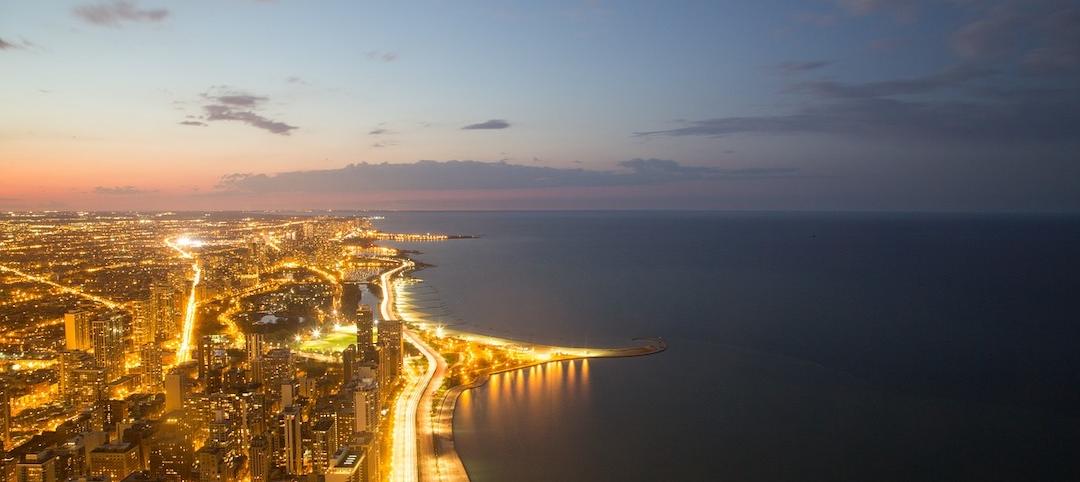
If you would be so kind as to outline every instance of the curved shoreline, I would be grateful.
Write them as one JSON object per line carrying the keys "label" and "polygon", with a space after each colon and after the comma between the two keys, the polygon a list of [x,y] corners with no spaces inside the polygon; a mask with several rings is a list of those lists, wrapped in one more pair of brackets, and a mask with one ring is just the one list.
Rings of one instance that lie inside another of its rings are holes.
{"label": "curved shoreline", "polygon": [[446,421],[449,425],[448,435],[444,437],[437,437],[436,446],[444,449],[441,455],[453,459],[450,463],[461,467],[461,471],[465,473],[466,480],[470,480],[467,469],[455,447],[453,432],[453,423],[456,416],[456,405],[462,394],[469,390],[479,388],[487,384],[492,376],[526,369],[553,363],[558,363],[597,358],[626,358],[646,356],[666,351],[667,343],[660,338],[638,338],[634,340],[653,340],[657,341],[657,346],[649,348],[645,351],[634,353],[587,356],[577,356],[526,364],[521,366],[499,369],[484,375],[468,383],[454,386],[447,389],[439,405],[440,412],[449,414]]}
{"label": "curved shoreline", "polygon": [[[467,481],[471,479],[454,443],[454,423],[457,402],[465,391],[480,387],[489,382],[492,376],[556,362],[574,361],[592,358],[625,358],[651,355],[667,350],[667,343],[659,338],[635,338],[634,341],[649,342],[641,345],[609,348],[565,348],[494,337],[456,330],[449,337],[470,341],[482,340],[533,346],[557,351],[552,358],[492,370],[466,383],[446,388],[441,397],[438,396],[448,366],[442,353],[428,345],[419,332],[406,328],[403,332],[407,341],[415,346],[428,360],[419,401],[412,395],[406,409],[415,408],[413,414],[400,421],[412,426],[417,452],[406,459],[415,457],[417,479],[422,481],[436,480]],[[380,310],[384,316],[399,315],[391,299],[396,295],[389,292],[394,277],[407,275],[416,265],[415,261],[404,257],[399,266],[381,274],[380,278],[384,283]],[[409,468],[407,479],[412,479],[413,470]],[[397,435],[408,435],[411,429],[399,434],[395,428]],[[421,459],[429,457],[433,459],[429,464]],[[406,323],[400,316],[393,316]]]}

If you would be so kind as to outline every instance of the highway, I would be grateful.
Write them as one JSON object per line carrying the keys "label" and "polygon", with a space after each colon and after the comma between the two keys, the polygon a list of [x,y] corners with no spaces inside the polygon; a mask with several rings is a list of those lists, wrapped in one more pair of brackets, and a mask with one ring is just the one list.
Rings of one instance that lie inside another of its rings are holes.
{"label": "highway", "polygon": [[[180,340],[176,355],[176,365],[191,360],[191,354],[193,337],[195,326],[197,310],[196,290],[201,278],[201,269],[197,261],[193,261],[192,266],[194,274],[188,299],[185,308],[185,312]],[[176,241],[166,240],[166,245],[179,253],[182,258],[189,259],[194,259],[194,255],[182,247],[191,243]]]}
{"label": "highway", "polygon": [[49,285],[63,292],[85,298],[96,302],[111,308],[121,308],[122,304],[82,291],[78,289],[57,283],[44,277],[29,274],[17,269],[6,266],[0,265],[0,271],[6,271],[29,280]]}
{"label": "highway", "polygon": [[[454,387],[437,397],[448,369],[445,358],[423,340],[417,332],[403,325],[403,339],[413,345],[427,360],[422,374],[411,371],[405,375],[404,389],[395,403],[393,430],[393,441],[390,480],[397,482],[432,481],[467,482],[469,477],[463,464],[455,449],[453,439],[453,415],[458,396],[464,391],[484,384],[493,373],[516,370],[545,363],[585,358],[629,357],[652,354],[665,350],[667,345],[661,339],[639,339],[636,346],[605,348],[564,347],[536,344],[503,338],[445,329],[450,335],[475,344],[510,349],[527,357],[521,363],[486,373],[468,384]],[[379,307],[382,319],[400,320],[395,303],[394,277],[415,265],[411,260],[404,260],[401,265],[379,275],[383,294]]]}
{"label": "highway", "polygon": [[[420,403],[436,371],[436,355],[409,330],[403,326],[403,338],[417,347],[427,360],[425,371],[419,376],[407,374],[402,392],[395,403],[393,427],[393,438],[390,480],[396,482],[415,482],[419,480],[417,448],[418,444],[417,429],[417,415]],[[398,320],[394,299],[394,277],[415,264],[411,261],[405,261],[398,267],[380,274],[380,283],[382,294],[380,305],[380,315],[383,320]]]}

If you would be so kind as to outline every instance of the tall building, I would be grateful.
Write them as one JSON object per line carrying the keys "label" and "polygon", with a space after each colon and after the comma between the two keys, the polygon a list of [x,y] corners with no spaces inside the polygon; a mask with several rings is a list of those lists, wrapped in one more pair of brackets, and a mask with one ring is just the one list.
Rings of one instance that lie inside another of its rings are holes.
{"label": "tall building", "polygon": [[165,378],[165,411],[170,412],[184,408],[184,401],[186,397],[186,381],[184,375],[178,370],[172,370]]}
{"label": "tall building", "polygon": [[150,286],[149,310],[153,320],[153,325],[156,332],[156,341],[162,341],[174,337],[176,333],[181,332],[183,320],[181,292],[168,283],[156,283]]}
{"label": "tall building", "polygon": [[344,282],[341,286],[342,291],[341,300],[341,313],[346,321],[355,322],[357,318],[357,311],[362,298],[361,284],[356,282]]}
{"label": "tall building", "polygon": [[91,333],[91,313],[87,311],[75,311],[64,314],[65,337],[65,349],[86,351],[90,350],[92,346]]}
{"label": "tall building", "polygon": [[156,342],[151,342],[145,344],[140,347],[140,359],[143,375],[143,385],[145,389],[151,392],[160,392],[163,388],[163,378],[162,351],[160,345]]}
{"label": "tall building", "polygon": [[379,325],[378,334],[379,355],[378,376],[378,381],[381,391],[381,401],[384,406],[389,403],[388,398],[402,371],[402,354],[403,350],[402,329],[402,323],[397,320],[382,320]]}
{"label": "tall building", "polygon": [[55,453],[51,450],[47,448],[41,450],[23,454],[16,467],[16,475],[15,482],[57,482],[58,476]]}
{"label": "tall building", "polygon": [[226,460],[225,455],[225,448],[208,445],[199,449],[196,453],[196,459],[198,467],[198,482],[230,482],[234,479],[230,465]]}
{"label": "tall building", "polygon": [[266,482],[270,481],[271,460],[270,448],[265,435],[258,435],[250,441],[248,453],[249,472],[252,482]]}
{"label": "tall building", "polygon": [[124,375],[124,320],[122,315],[108,315],[92,321],[91,326],[94,358],[99,368],[104,369],[107,381],[112,381]]}
{"label": "tall building", "polygon": [[284,449],[286,458],[286,469],[289,474],[296,475],[304,474],[303,457],[302,414],[298,406],[288,406],[283,411],[283,417],[285,436],[285,445]]}
{"label": "tall building", "polygon": [[279,348],[270,350],[263,355],[262,360],[262,377],[257,381],[261,384],[265,394],[272,400],[279,400],[281,396],[281,386],[293,379],[293,363],[291,351],[287,348]]}
{"label": "tall building", "polygon": [[357,326],[357,344],[356,346],[358,359],[363,362],[372,362],[377,361],[377,355],[375,346],[374,317],[371,308],[365,304],[361,304],[357,311],[356,328]]}
{"label": "tall building", "polygon": [[319,420],[313,425],[311,430],[312,448],[312,468],[314,473],[319,474],[324,474],[332,460],[333,455],[337,452],[337,441],[338,437],[336,429],[336,421],[332,418],[324,418]]}
{"label": "tall building", "polygon": [[246,361],[250,374],[249,379],[257,382],[263,380],[263,366],[264,336],[260,333],[248,333],[245,337],[245,350],[247,358]]}
{"label": "tall building", "polygon": [[374,380],[368,379],[364,379],[357,382],[353,387],[354,407],[354,432],[376,432],[379,424],[379,420],[378,416],[380,403],[378,386]]}
{"label": "tall building", "polygon": [[99,401],[106,399],[108,394],[108,383],[105,369],[96,367],[78,368],[71,370],[71,401],[79,409],[90,407]]}
{"label": "tall building", "polygon": [[152,442],[150,456],[150,469],[153,476],[167,482],[191,481],[194,477],[194,458],[193,439],[195,431],[193,417],[186,416],[186,411],[171,411],[161,418],[159,429]]}
{"label": "tall building", "polygon": [[11,432],[12,418],[10,398],[7,387],[0,385],[0,436],[2,439],[3,451],[11,450],[13,448],[12,434]]}
{"label": "tall building", "polygon": [[82,351],[74,351],[66,350],[59,353],[58,360],[58,387],[61,400],[71,403],[75,402],[75,396],[78,386],[75,382],[76,376],[76,370],[91,368],[94,366],[94,359],[89,353]]}
{"label": "tall building", "polygon": [[92,450],[90,454],[90,474],[95,477],[102,477],[112,482],[119,482],[132,473],[141,469],[141,460],[139,446],[126,442],[118,442],[100,446]]}
{"label": "tall building", "polygon": [[356,346],[351,344],[342,351],[342,386],[346,385],[355,378],[356,352]]}
{"label": "tall building", "polygon": [[140,346],[157,341],[156,317],[150,300],[140,300],[132,303],[132,339],[134,346]]}
{"label": "tall building", "polygon": [[198,374],[200,380],[205,380],[211,372],[223,370],[228,365],[228,356],[227,351],[230,345],[230,341],[228,337],[214,334],[201,336],[198,348],[199,369]]}
{"label": "tall building", "polygon": [[368,482],[374,479],[365,478],[364,469],[366,462],[362,453],[343,446],[335,455],[333,462],[328,469],[325,475],[325,482]]}

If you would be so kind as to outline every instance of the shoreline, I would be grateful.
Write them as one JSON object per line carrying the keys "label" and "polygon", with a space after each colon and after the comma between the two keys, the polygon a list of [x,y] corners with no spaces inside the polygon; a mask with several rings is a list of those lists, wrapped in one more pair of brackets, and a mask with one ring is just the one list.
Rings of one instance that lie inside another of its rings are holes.
{"label": "shoreline", "polygon": [[456,449],[454,433],[454,422],[456,418],[456,406],[461,397],[465,392],[485,386],[491,380],[492,376],[523,370],[533,367],[549,364],[601,358],[625,358],[649,356],[663,352],[667,350],[667,344],[661,338],[656,338],[660,345],[653,351],[632,354],[628,354],[572,357],[556,360],[540,361],[516,367],[499,369],[484,375],[468,383],[457,385],[447,389],[438,406],[438,411],[448,413],[445,423],[449,426],[446,436],[440,436],[436,434],[436,447],[444,450],[441,454],[452,459],[450,463],[460,467],[462,472],[466,473],[466,480],[472,480],[462,458]]}
{"label": "shoreline", "polygon": [[[601,348],[562,347],[474,333],[453,329],[440,338],[455,339],[468,343],[502,346],[526,347],[530,350],[542,349],[545,356],[507,367],[496,368],[481,375],[468,382],[449,387],[442,386],[448,367],[445,355],[427,342],[428,331],[416,326],[422,322],[403,319],[395,306],[397,293],[393,289],[395,279],[407,277],[422,265],[417,261],[405,256],[397,258],[400,265],[380,274],[380,311],[383,316],[402,321],[405,325],[405,339],[429,360],[422,391],[412,394],[406,407],[415,405],[415,411],[398,422],[412,422],[410,429],[399,432],[402,427],[395,428],[396,435],[407,435],[411,431],[419,452],[406,458],[416,458],[418,480],[440,480],[469,481],[470,477],[463,461],[456,449],[453,423],[455,419],[457,403],[463,393],[487,384],[492,376],[556,362],[573,361],[594,358],[625,358],[652,355],[667,350],[667,344],[662,338],[633,338],[639,345]],[[422,458],[434,458],[433,463],[425,463]],[[430,397],[430,402],[423,401]]]}

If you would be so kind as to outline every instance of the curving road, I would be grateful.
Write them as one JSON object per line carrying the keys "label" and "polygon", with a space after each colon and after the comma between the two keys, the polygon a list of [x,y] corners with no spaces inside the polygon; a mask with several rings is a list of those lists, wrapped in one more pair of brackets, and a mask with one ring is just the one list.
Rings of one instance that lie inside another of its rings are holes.
{"label": "curving road", "polygon": [[[418,450],[417,417],[421,404],[437,371],[438,362],[441,358],[408,329],[403,326],[403,338],[414,346],[427,358],[427,364],[424,372],[418,376],[406,376],[404,388],[395,403],[391,468],[391,480],[397,482],[414,482],[420,480]],[[399,319],[395,308],[393,278],[403,271],[414,266],[414,262],[406,260],[398,267],[380,274],[380,282],[382,289],[382,299],[380,303],[380,314],[382,319],[387,320]]]}

